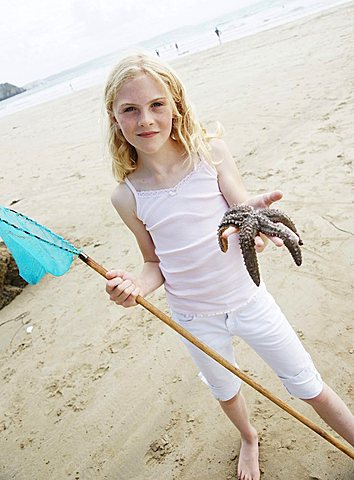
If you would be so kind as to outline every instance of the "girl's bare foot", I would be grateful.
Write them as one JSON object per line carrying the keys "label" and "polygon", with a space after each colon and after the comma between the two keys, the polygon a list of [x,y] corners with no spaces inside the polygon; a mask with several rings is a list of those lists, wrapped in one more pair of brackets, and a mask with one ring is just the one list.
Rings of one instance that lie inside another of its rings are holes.
{"label": "girl's bare foot", "polygon": [[238,468],[237,473],[240,480],[260,480],[260,475],[258,459],[258,439],[257,434],[255,429],[253,434],[246,438],[241,438],[241,445],[239,457]]}

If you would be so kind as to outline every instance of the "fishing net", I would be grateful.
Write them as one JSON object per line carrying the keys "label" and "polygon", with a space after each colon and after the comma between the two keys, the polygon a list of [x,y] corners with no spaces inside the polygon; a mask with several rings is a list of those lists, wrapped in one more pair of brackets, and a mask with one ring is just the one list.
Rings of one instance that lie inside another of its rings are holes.
{"label": "fishing net", "polygon": [[45,274],[49,273],[56,276],[60,276],[67,272],[70,267],[74,257],[82,252],[72,245],[67,241],[47,228],[28,217],[20,213],[2,206],[0,206],[0,236],[11,253],[18,267],[21,277],[31,284],[37,284]]}

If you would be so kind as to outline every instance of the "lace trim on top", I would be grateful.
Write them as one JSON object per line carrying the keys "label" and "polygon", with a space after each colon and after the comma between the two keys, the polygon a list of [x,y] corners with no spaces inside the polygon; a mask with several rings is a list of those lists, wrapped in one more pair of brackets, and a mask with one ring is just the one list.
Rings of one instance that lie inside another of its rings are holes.
{"label": "lace trim on top", "polygon": [[136,194],[139,196],[144,197],[158,196],[163,194],[176,195],[181,187],[190,180],[193,175],[199,170],[203,162],[201,159],[190,172],[184,177],[173,187],[163,189],[151,190],[136,190]]}

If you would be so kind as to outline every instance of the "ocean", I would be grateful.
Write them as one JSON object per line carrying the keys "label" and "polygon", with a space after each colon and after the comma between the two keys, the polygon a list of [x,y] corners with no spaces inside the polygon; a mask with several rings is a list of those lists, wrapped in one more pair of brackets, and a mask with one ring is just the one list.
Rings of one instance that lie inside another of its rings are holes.
{"label": "ocean", "polygon": [[[237,9],[230,13],[193,26],[189,25],[155,37],[130,47],[141,48],[168,61],[180,57],[218,46],[220,42],[224,43],[300,19],[314,13],[347,3],[347,0],[263,0],[250,6]],[[127,48],[106,55],[43,79],[31,83],[31,88],[20,94],[0,102],[0,117],[46,102],[95,85],[103,85],[112,67],[127,53]],[[216,28],[219,32],[219,37],[216,33]]]}

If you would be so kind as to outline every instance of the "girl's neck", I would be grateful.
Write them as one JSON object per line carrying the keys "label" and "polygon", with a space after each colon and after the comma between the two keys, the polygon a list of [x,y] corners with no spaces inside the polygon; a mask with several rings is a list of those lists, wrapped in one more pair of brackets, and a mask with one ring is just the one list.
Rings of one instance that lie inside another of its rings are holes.
{"label": "girl's neck", "polygon": [[192,164],[188,160],[184,148],[176,143],[172,148],[162,150],[152,155],[138,155],[137,168],[129,177],[133,182],[134,186],[139,190],[148,190],[161,189],[173,187],[193,168]]}
{"label": "girl's neck", "polygon": [[137,173],[144,175],[162,175],[167,174],[176,167],[179,169],[187,157],[184,148],[175,141],[166,148],[161,149],[157,152],[151,155],[143,153],[138,154],[136,174]]}

